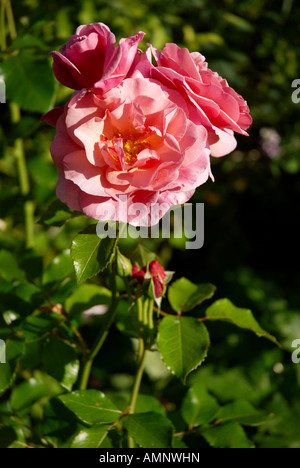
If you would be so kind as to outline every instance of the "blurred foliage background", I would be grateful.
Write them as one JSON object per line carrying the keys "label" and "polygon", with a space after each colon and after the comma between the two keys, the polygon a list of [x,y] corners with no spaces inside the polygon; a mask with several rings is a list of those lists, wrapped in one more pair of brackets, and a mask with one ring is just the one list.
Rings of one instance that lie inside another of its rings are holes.
{"label": "blurred foliage background", "polygon": [[[98,21],[106,23],[118,38],[134,34],[139,30],[146,31],[145,48],[147,40],[160,49],[167,42],[173,42],[205,55],[211,69],[218,72],[248,101],[254,121],[248,138],[238,136],[238,149],[228,157],[212,161],[215,180],[198,189],[192,201],[205,203],[205,245],[200,251],[184,250],[184,240],[145,241],[145,245],[157,251],[165,265],[176,273],[176,277],[185,276],[195,282],[212,282],[218,286],[218,297],[228,296],[240,307],[251,308],[263,327],[276,336],[283,345],[282,350],[225,324],[211,326],[213,339],[210,355],[204,366],[190,378],[206,383],[208,389],[224,404],[245,396],[261,409],[273,414],[273,418],[263,426],[250,429],[251,436],[258,447],[300,447],[299,423],[300,417],[300,365],[292,364],[290,355],[292,341],[300,338],[300,291],[299,252],[300,138],[300,105],[292,102],[292,81],[300,77],[300,5],[295,0],[144,0],[63,0],[13,0],[13,6],[18,38],[9,39],[10,55],[17,51],[33,73],[30,90],[19,68],[7,85],[7,101],[16,101],[21,107],[22,119],[15,118],[12,126],[9,106],[0,103],[0,248],[20,257],[24,250],[23,196],[20,192],[16,159],[19,137],[23,141],[28,166],[30,187],[26,197],[31,201],[37,221],[54,197],[57,174],[48,150],[55,131],[40,123],[41,114],[55,105],[65,102],[69,94],[53,80],[48,52],[61,46],[80,24]],[[129,340],[115,328],[96,363],[90,387],[126,391],[131,384],[130,356],[132,352]],[[61,227],[35,225],[35,251],[41,256],[44,268],[48,267],[56,255],[70,248],[71,239],[88,223],[82,216]],[[167,377],[156,363],[147,374],[144,391],[162,397],[174,410],[174,421],[177,417],[176,406],[184,391],[182,384]],[[24,313],[24,303],[29,311],[34,306],[20,293],[17,301],[2,286],[0,310]],[[8,280],[5,264],[8,260],[0,250],[0,279]],[[13,75],[6,52],[1,51],[4,73]],[[123,240],[121,246],[124,252],[131,253],[135,243]],[[95,332],[95,328],[85,327],[83,332],[88,342]],[[33,368],[35,364],[27,359],[26,367]],[[70,265],[64,265],[65,275],[69,274]]]}

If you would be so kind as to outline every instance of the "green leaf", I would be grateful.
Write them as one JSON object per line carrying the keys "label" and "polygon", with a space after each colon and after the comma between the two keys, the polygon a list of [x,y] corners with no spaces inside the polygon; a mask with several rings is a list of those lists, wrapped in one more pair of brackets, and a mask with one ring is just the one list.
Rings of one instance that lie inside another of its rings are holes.
{"label": "green leaf", "polygon": [[15,431],[13,427],[0,427],[0,448],[7,448],[16,440],[17,436]]}
{"label": "green leaf", "polygon": [[49,395],[49,390],[48,386],[45,382],[31,378],[28,380],[23,382],[19,385],[13,389],[10,400],[11,405],[13,409],[18,410],[24,409],[29,407],[38,400],[44,397]]}
{"label": "green leaf", "polygon": [[73,269],[72,262],[69,251],[65,251],[55,257],[45,271],[43,277],[43,284],[47,284],[59,282],[63,280],[67,277],[73,275]]}
{"label": "green leaf", "polygon": [[188,425],[197,426],[201,426],[209,424],[217,413],[219,408],[219,406],[215,398],[208,393],[205,387],[201,384],[195,384],[187,393],[184,398],[181,409],[181,413],[185,421]]}
{"label": "green leaf", "polygon": [[237,422],[231,422],[223,425],[210,428],[202,429],[201,428],[200,433],[212,447],[217,448],[254,448],[254,444],[249,440],[245,433],[243,429]]}
{"label": "green leaf", "polygon": [[135,408],[135,413],[139,413],[154,412],[158,413],[164,416],[166,415],[166,411],[162,404],[154,397],[150,395],[139,394],[137,400]]}
{"label": "green leaf", "polygon": [[5,342],[6,353],[6,363],[0,363],[0,395],[2,395],[12,384],[14,380],[16,373],[16,369],[19,359],[23,353],[25,348],[23,342],[15,338],[9,339]]}
{"label": "green leaf", "polygon": [[148,249],[142,245],[140,243],[135,250],[132,255],[132,262],[137,265],[140,269],[144,267],[149,265],[150,262],[156,259],[156,255]]}
{"label": "green leaf", "polygon": [[100,272],[104,270],[113,259],[115,252],[117,241],[117,239],[107,237],[103,239],[99,238],[96,233],[96,225],[91,225],[76,236],[72,243],[71,255],[76,274],[77,282],[80,283],[96,275]]}
{"label": "green leaf", "polygon": [[73,266],[72,265],[73,277],[68,279],[67,280],[67,281],[62,282],[58,285],[55,285],[54,291],[51,292],[51,297],[52,303],[57,304],[64,304],[67,298],[75,291],[77,287],[77,283],[74,274]]}
{"label": "green leaf", "polygon": [[14,288],[14,284],[10,282],[8,282],[3,279],[1,279],[0,286],[0,293],[5,294],[13,290]]}
{"label": "green leaf", "polygon": [[21,258],[20,262],[20,266],[25,272],[29,280],[33,280],[40,276],[42,272],[43,268],[43,259],[40,254],[36,251],[32,249],[27,251],[26,252]]}
{"label": "green leaf", "polygon": [[119,330],[123,333],[133,338],[140,338],[140,320],[139,322],[137,307],[133,307],[127,300],[120,300],[117,306],[117,314],[116,325]]}
{"label": "green leaf", "polygon": [[80,426],[77,419],[75,415],[66,408],[61,401],[56,398],[51,398],[45,405],[43,409],[44,418],[37,424],[36,429],[44,435],[50,435],[58,437],[65,440],[73,436],[78,431]]}
{"label": "green leaf", "polygon": [[82,215],[78,212],[74,212],[67,207],[64,203],[57,199],[49,205],[49,206],[38,222],[47,226],[60,226],[64,225],[67,220],[73,217]]}
{"label": "green leaf", "polygon": [[76,415],[79,420],[90,425],[99,424],[110,424],[116,421],[120,417],[121,413],[117,408],[102,392],[94,390],[79,390],[59,397],[60,401],[71,411]]}
{"label": "green leaf", "polygon": [[71,443],[71,448],[100,448],[105,439],[107,435],[109,430],[109,426],[104,425],[100,426],[82,430],[78,432],[74,438]]}
{"label": "green leaf", "polygon": [[196,319],[189,317],[175,317],[171,316],[164,317],[159,326],[158,344],[159,350],[167,367],[178,377],[185,381],[189,373],[195,369],[203,362],[207,355],[208,348],[210,344],[209,335],[205,326]]}
{"label": "green leaf", "polygon": [[210,320],[219,320],[229,322],[239,327],[240,328],[250,330],[255,333],[259,337],[263,337],[268,339],[276,344],[280,346],[275,337],[274,337],[260,327],[260,326],[253,316],[252,312],[250,310],[236,307],[230,300],[226,299],[222,299],[217,301],[208,308],[206,312],[206,317]]}
{"label": "green leaf", "polygon": [[41,362],[41,341],[36,341],[32,342],[26,342],[25,351],[21,358],[21,366],[29,370],[37,369],[39,366]]}
{"label": "green leaf", "polygon": [[111,292],[106,288],[102,286],[98,286],[93,284],[83,284],[76,288],[73,294],[66,300],[65,305],[66,311],[70,313],[73,316],[93,307],[99,305],[110,305],[111,299]]}
{"label": "green leaf", "polygon": [[222,423],[230,421],[235,421],[243,425],[250,426],[256,426],[264,423],[269,420],[268,416],[263,414],[252,406],[253,405],[246,400],[238,400],[223,407],[219,410],[216,416],[217,423]]}
{"label": "green leaf", "polygon": [[53,74],[48,60],[36,60],[35,55],[29,51],[23,50],[18,54],[10,57],[1,64],[2,69],[4,73],[7,93],[7,98],[14,101],[24,110],[40,112],[47,112],[50,108],[53,102],[54,92],[55,91]]}
{"label": "green leaf", "polygon": [[126,416],[123,420],[123,425],[129,434],[140,447],[147,448],[171,448],[172,444],[172,439],[174,428],[170,420],[160,414],[153,412],[134,414]]}
{"label": "green leaf", "polygon": [[175,436],[173,440],[173,448],[176,449],[187,449],[188,447],[180,438]]}
{"label": "green leaf", "polygon": [[30,48],[34,48],[47,51],[48,50],[48,46],[46,44],[36,37],[32,35],[28,34],[25,34],[20,37],[16,38],[11,45],[12,49]]}
{"label": "green leaf", "polygon": [[235,27],[243,32],[253,32],[254,28],[253,24],[249,21],[246,20],[246,19],[236,15],[228,12],[223,15],[223,20],[224,20],[229,23],[230,23],[230,25]]}
{"label": "green leaf", "polygon": [[71,390],[73,385],[76,381],[78,376],[80,366],[77,354],[71,346],[58,338],[49,338],[45,344],[42,354],[42,359],[45,371],[50,375],[60,382],[62,386],[68,390]]}
{"label": "green leaf", "polygon": [[17,123],[13,126],[12,130],[11,137],[15,139],[20,138],[27,138],[31,136],[38,130],[41,125],[40,119],[37,118],[32,116],[22,116],[22,119]]}
{"label": "green leaf", "polygon": [[6,250],[1,250],[0,253],[0,274],[2,275],[3,279],[9,282],[10,282],[14,280],[18,280],[22,281],[25,280],[25,273],[19,268],[18,263],[15,256],[10,252]]}
{"label": "green leaf", "polygon": [[44,302],[44,298],[42,297],[41,292],[38,287],[33,284],[26,281],[24,281],[17,286],[14,291],[15,295],[24,301],[35,305],[37,306]]}
{"label": "green leaf", "polygon": [[48,312],[49,313],[40,314],[39,316],[31,315],[26,318],[24,322],[20,325],[19,330],[24,333],[26,342],[31,342],[39,340],[42,337],[59,326],[64,319],[61,315]]}
{"label": "green leaf", "polygon": [[168,291],[168,298],[171,305],[173,309],[177,312],[186,312],[194,308],[206,300],[210,299],[214,294],[216,290],[215,286],[209,283],[196,285],[184,277],[174,282],[169,288]]}
{"label": "green leaf", "polygon": [[[0,160],[4,161],[4,157],[6,148],[6,139],[2,128],[0,125]],[[1,73],[1,68],[0,70],[0,75]],[[1,165],[0,168],[1,170]],[[1,171],[2,173],[2,170]]]}
{"label": "green leaf", "polygon": [[224,403],[228,403],[236,400],[243,399],[247,394],[247,399],[252,402],[257,401],[257,389],[253,386],[250,383],[243,373],[242,369],[236,368],[231,369],[227,368],[221,369],[217,366],[206,365],[201,368],[190,376],[188,380],[188,385],[193,386],[196,384],[205,382],[205,385],[209,391],[211,393],[217,397],[218,401]]}

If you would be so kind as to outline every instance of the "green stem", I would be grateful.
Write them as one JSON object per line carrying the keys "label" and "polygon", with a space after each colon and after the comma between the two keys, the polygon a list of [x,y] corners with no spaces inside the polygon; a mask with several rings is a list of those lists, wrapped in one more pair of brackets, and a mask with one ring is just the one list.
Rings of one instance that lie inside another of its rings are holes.
{"label": "green stem", "polygon": [[143,297],[138,297],[136,303],[137,303],[138,315],[138,319],[140,330],[140,336],[142,336],[144,331],[144,325],[143,327],[144,319],[144,310]]}
{"label": "green stem", "polygon": [[153,314],[154,308],[154,301],[153,299],[149,299],[148,310],[148,316],[149,330],[153,330],[154,328]]}
{"label": "green stem", "polygon": [[[18,164],[19,176],[20,188],[22,195],[27,196],[29,192],[30,188],[29,182],[29,178],[27,170],[24,152],[24,146],[22,138],[18,138],[15,142],[15,147]],[[20,107],[16,103],[12,102],[10,104],[11,118],[12,124],[16,124],[21,121],[21,116]]]}
{"label": "green stem", "polygon": [[140,340],[139,356],[140,356],[139,362],[134,384],[130,402],[129,409],[129,414],[130,414],[134,413],[137,399],[140,387],[143,374],[144,371],[145,361],[147,353],[147,348],[146,350],[144,344],[143,340]]}
{"label": "green stem", "polygon": [[101,328],[92,348],[89,354],[88,354],[86,362],[84,364],[79,385],[79,390],[85,390],[87,387],[93,363],[95,358],[98,354],[104,343],[106,339],[110,329],[115,319],[117,308],[118,301],[115,274],[112,270],[111,277],[112,301],[110,306],[106,314],[106,318],[105,322]]}
{"label": "green stem", "polygon": [[[140,297],[137,299],[138,317],[140,325],[140,334],[138,352],[138,356],[137,371],[135,379],[131,397],[128,412],[129,414],[133,414],[135,411],[136,403],[138,396],[143,375],[147,353],[147,345],[144,338],[145,328],[153,329],[153,300],[147,297]],[[135,448],[135,443],[132,437],[128,434],[128,448]]]}
{"label": "green stem", "polygon": [[[14,145],[17,162],[20,190],[21,193],[24,198],[28,197],[30,190],[30,186],[28,173],[25,156],[24,143],[22,138],[16,138]],[[3,31],[2,36],[2,50],[6,50],[5,23],[5,9],[11,38],[13,40],[17,38],[17,33],[11,4],[10,0],[1,0],[1,30]],[[24,203],[25,232],[26,246],[28,248],[32,248],[34,244],[34,216],[35,206],[33,200],[25,200]],[[12,102],[10,104],[11,120],[12,124],[16,124],[20,122],[21,118],[21,113],[20,108],[16,103]]]}
{"label": "green stem", "polygon": [[[143,375],[147,353],[147,349],[145,347],[143,339],[139,339],[139,350],[138,354],[139,356],[138,367],[135,379],[129,407],[128,414],[134,414],[135,410],[136,403],[138,396]],[[135,444],[133,439],[129,434],[128,439],[128,448],[134,448]]]}
{"label": "green stem", "polygon": [[1,0],[0,20],[0,32],[1,50],[4,51],[5,51],[7,46],[6,43],[5,21],[5,0]]}
{"label": "green stem", "polygon": [[[28,172],[26,163],[24,147],[24,143],[22,138],[17,138],[15,141],[15,153],[17,161],[19,180],[20,187],[20,191],[23,197],[28,197],[30,190],[30,186]],[[25,231],[26,245],[27,249],[33,247],[34,243],[34,213],[35,207],[33,201],[27,199],[24,203]],[[21,120],[21,116],[20,107],[16,103],[12,102],[10,104],[11,118],[12,124],[16,124]]]}
{"label": "green stem", "polygon": [[143,315],[143,323],[145,328],[148,328],[148,319],[149,319],[148,315],[149,303],[150,299],[146,297],[144,300]]}
{"label": "green stem", "polygon": [[8,23],[11,39],[14,40],[17,38],[17,33],[14,18],[13,12],[10,0],[4,0],[4,3],[6,7],[6,11]]}

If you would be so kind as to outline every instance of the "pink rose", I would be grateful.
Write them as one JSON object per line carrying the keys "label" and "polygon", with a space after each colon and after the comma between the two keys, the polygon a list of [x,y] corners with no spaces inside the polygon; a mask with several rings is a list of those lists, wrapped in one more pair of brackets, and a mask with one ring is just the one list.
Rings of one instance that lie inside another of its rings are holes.
{"label": "pink rose", "polygon": [[234,132],[247,135],[246,131],[252,122],[246,101],[232,89],[228,85],[227,81],[209,69],[204,57],[198,52],[191,53],[186,49],[181,49],[175,44],[167,44],[161,52],[152,48],[157,64],[156,68],[152,68],[151,75],[163,84],[179,91],[193,105],[192,112],[188,115],[193,122],[204,125],[208,132],[208,140],[211,151],[211,155],[216,157],[223,156],[233,151],[237,145],[234,136]]}
{"label": "pink rose", "polygon": [[59,172],[57,196],[72,209],[79,210],[94,219],[122,221],[145,226],[156,224],[172,205],[185,203],[193,194],[196,188],[207,180],[210,174],[209,150],[207,146],[207,131],[203,125],[197,125],[188,118],[189,113],[188,104],[177,91],[165,87],[149,79],[141,78],[125,80],[117,87],[100,96],[90,93],[79,93],[63,110],[59,110],[54,114],[58,118],[56,126],[57,134],[51,146],[51,153]]}
{"label": "pink rose", "polygon": [[60,49],[60,53],[55,51],[51,53],[54,59],[53,68],[56,77],[63,85],[76,90],[93,88],[96,92],[104,92],[119,84],[126,76],[131,67],[137,52],[137,46],[144,36],[144,32],[139,32],[135,36],[120,40],[117,48],[115,48],[116,40],[114,35],[107,26],[101,23],[96,23],[77,27],[76,34],[70,37],[67,43]]}
{"label": "pink rose", "polygon": [[[172,205],[186,203],[197,188],[211,176],[210,156],[222,156],[229,153],[236,147],[235,132],[247,135],[246,130],[252,122],[246,102],[218,75],[209,70],[204,57],[197,52],[190,54],[187,49],[181,49],[174,44],[168,44],[161,52],[150,47],[144,54],[137,48],[145,33],[140,32],[134,37],[121,40],[115,49],[115,37],[102,22],[79,27],[60,52],[53,52],[55,75],[61,83],[76,90],[68,104],[52,110],[42,119],[57,128],[57,134],[51,146],[51,153],[59,173],[57,196],[72,209],[81,211],[91,218],[102,220],[121,221],[140,226],[155,225]],[[151,50],[158,64],[155,68],[151,62]]]}

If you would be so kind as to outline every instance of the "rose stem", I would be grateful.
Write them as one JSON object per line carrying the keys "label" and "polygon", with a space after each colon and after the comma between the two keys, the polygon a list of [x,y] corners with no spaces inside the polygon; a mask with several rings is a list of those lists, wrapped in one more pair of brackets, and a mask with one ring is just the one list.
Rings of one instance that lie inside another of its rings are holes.
{"label": "rose stem", "polygon": [[6,41],[5,22],[5,0],[1,0],[1,4],[0,21],[0,36],[1,46],[1,50],[4,51],[6,50]]}
{"label": "rose stem", "polygon": [[[17,161],[19,180],[21,194],[24,198],[28,197],[30,190],[29,178],[26,163],[24,147],[24,143],[22,138],[17,138],[14,145]],[[32,248],[34,244],[34,203],[30,200],[25,200],[24,205],[25,228],[26,248]],[[13,13],[10,0],[3,0],[1,6],[1,21],[4,21],[4,17],[2,20],[2,9],[6,8],[7,17],[10,34],[12,40],[16,39],[17,35]],[[13,125],[21,121],[21,113],[19,105],[11,101],[10,106],[11,120]],[[3,29],[2,47],[6,46],[5,36],[5,32]]]}
{"label": "rose stem", "polygon": [[[93,363],[94,359],[98,354],[104,343],[111,327],[115,319],[116,314],[117,310],[118,299],[117,295],[116,278],[116,274],[112,267],[112,271],[110,275],[112,295],[112,301],[108,310],[106,314],[106,320],[101,328],[92,348],[89,354],[88,354],[86,362],[84,364],[80,380],[79,387],[80,390],[85,390],[87,387]],[[114,264],[116,267],[116,258]]]}
{"label": "rose stem", "polygon": [[[138,396],[143,375],[147,353],[147,349],[145,345],[144,337],[140,336],[139,341],[138,354],[137,371],[130,401],[128,413],[132,415],[135,411],[136,403]],[[137,301],[139,322],[140,322],[140,331],[141,335],[144,333],[144,328],[148,323],[148,318],[147,314],[149,306],[149,298],[144,299],[144,304],[143,302],[143,298],[139,297]],[[128,448],[134,448],[135,444],[133,438],[128,434]]]}
{"label": "rose stem", "polygon": [[6,11],[9,28],[11,39],[14,40],[17,38],[17,33],[14,18],[13,12],[10,0],[4,0],[4,6],[6,6]]}
{"label": "rose stem", "polygon": [[[135,379],[128,412],[129,414],[133,414],[135,410],[136,403],[139,392],[145,366],[145,362],[147,354],[147,350],[145,347],[143,339],[139,339],[139,349],[138,354],[139,358],[137,371]],[[128,448],[134,448],[135,444],[133,439],[129,434],[128,439]]]}
{"label": "rose stem", "polygon": [[[14,145],[16,158],[17,159],[20,189],[21,193],[24,198],[29,195],[30,189],[29,178],[26,163],[23,139],[21,138],[17,138]],[[30,200],[26,200],[24,203],[25,227],[26,245],[27,248],[32,248],[34,244],[34,203]],[[20,121],[21,117],[20,107],[16,103],[10,102],[11,120],[14,125]]]}

